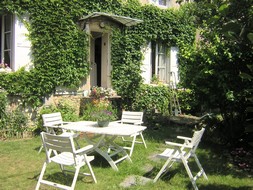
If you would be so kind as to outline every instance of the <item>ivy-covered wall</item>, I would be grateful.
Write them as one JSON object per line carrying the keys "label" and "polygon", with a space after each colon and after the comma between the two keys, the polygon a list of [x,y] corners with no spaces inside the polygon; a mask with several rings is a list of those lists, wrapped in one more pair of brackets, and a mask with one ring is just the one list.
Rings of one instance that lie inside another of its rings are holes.
{"label": "ivy-covered wall", "polygon": [[19,71],[9,74],[0,74],[0,87],[5,89],[11,94],[20,94],[24,102],[34,106],[40,105],[42,98],[52,94],[57,86],[77,87],[82,79],[86,78],[89,72],[88,52],[88,36],[82,31],[78,27],[77,23],[79,18],[93,12],[103,12],[140,19],[144,22],[136,26],[127,28],[123,30],[115,29],[112,34],[111,39],[112,40],[111,61],[113,68],[111,75],[113,88],[123,97],[125,104],[130,106],[134,100],[142,82],[141,73],[141,67],[143,56],[141,52],[141,47],[149,41],[158,41],[166,43],[169,46],[179,46],[182,44],[193,43],[195,36],[195,30],[193,18],[188,15],[188,5],[176,10],[170,9],[160,9],[154,6],[148,5],[142,6],[138,0],[75,0],[71,1],[67,0],[18,0],[14,1],[8,0],[4,0],[0,2],[0,13],[9,12],[20,15],[25,14],[29,14],[29,23],[26,23],[29,31],[29,38],[32,44],[32,52],[34,68],[28,72],[22,69]]}

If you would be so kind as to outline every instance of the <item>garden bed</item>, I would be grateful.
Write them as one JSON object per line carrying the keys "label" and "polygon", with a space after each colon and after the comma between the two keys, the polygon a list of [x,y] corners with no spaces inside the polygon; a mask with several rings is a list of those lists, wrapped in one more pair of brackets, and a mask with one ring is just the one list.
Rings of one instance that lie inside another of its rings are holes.
{"label": "garden bed", "polygon": [[5,130],[0,130],[0,140],[4,140],[8,138],[13,138],[17,139],[30,138],[34,136],[33,132],[31,131],[17,132],[11,129],[3,129]]}

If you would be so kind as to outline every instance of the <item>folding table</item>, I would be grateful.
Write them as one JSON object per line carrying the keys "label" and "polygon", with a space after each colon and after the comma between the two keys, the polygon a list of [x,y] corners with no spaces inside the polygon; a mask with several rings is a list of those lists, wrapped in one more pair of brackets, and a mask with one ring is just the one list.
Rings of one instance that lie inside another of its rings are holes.
{"label": "folding table", "polygon": [[[143,131],[147,128],[144,126],[128,124],[122,124],[115,122],[110,122],[108,127],[98,127],[97,122],[89,121],[80,121],[78,122],[73,122],[69,124],[60,127],[64,129],[69,130],[81,132],[83,132],[85,140],[90,144],[94,145],[93,149],[98,153],[105,158],[114,170],[118,171],[118,166],[117,168],[116,164],[125,159],[131,162],[132,162],[131,159],[127,153],[124,148],[116,144],[114,141],[117,137],[121,137],[124,136],[126,137]],[[96,136],[94,137],[89,137],[89,134],[93,134]],[[112,156],[113,157],[116,157],[117,160],[113,160]]]}

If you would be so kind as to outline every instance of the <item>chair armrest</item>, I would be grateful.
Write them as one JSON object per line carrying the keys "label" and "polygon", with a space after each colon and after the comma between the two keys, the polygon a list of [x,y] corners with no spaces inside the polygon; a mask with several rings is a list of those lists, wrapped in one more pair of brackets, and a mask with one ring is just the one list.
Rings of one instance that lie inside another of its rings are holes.
{"label": "chair armrest", "polygon": [[59,128],[59,125],[52,125],[46,124],[48,125],[43,125],[44,127],[55,128]]}
{"label": "chair armrest", "polygon": [[140,125],[144,122],[140,121],[142,122],[137,122],[133,124],[135,125]]}
{"label": "chair armrest", "polygon": [[74,122],[64,122],[66,121],[62,122],[63,125],[72,123]]}
{"label": "chair armrest", "polygon": [[84,147],[77,150],[76,150],[75,154],[76,152],[76,154],[85,153],[89,151],[93,148],[93,145],[88,145]]}
{"label": "chair armrest", "polygon": [[[122,120],[118,120],[116,121],[112,121],[112,123],[126,123],[127,125],[127,122],[122,122]],[[136,123],[132,123],[130,124],[136,125],[140,125],[144,122],[134,122]]]}
{"label": "chair armrest", "polygon": [[180,147],[191,148],[191,146],[184,144],[177,143],[166,141],[164,142],[168,145]]}
{"label": "chair armrest", "polygon": [[188,140],[192,140],[192,138],[181,136],[177,136],[178,139]]}
{"label": "chair armrest", "polygon": [[121,123],[121,120],[117,120],[115,121],[110,121],[113,123]]}

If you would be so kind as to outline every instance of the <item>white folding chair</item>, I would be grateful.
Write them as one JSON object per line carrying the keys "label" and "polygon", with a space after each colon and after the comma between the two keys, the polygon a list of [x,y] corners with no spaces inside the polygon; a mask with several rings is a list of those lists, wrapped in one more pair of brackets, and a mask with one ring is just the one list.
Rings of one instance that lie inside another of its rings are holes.
{"label": "white folding chair", "polygon": [[[79,145],[76,139],[78,136],[78,134],[73,132],[70,132],[66,130],[60,128],[60,126],[64,125],[65,124],[71,123],[72,122],[67,122],[63,121],[62,116],[60,112],[56,112],[54,113],[44,114],[42,115],[43,125],[46,129],[46,131],[47,133],[56,134],[56,131],[54,130],[60,130],[61,132],[60,136],[64,136],[67,137],[72,136],[77,144],[79,147]],[[39,150],[39,154],[44,146],[42,145]]]}
{"label": "white folding chair", "polygon": [[[118,122],[123,124],[127,124],[140,125],[143,123],[143,112],[127,111],[123,111],[122,113],[121,120],[117,121]],[[125,146],[124,149],[130,150],[129,156],[131,157],[133,152],[135,143],[140,143],[144,144],[145,148],[147,148],[142,132],[141,132],[134,134],[131,138],[131,140],[127,139],[123,137],[121,137],[124,142],[131,142],[131,146]],[[139,136],[141,137],[141,141],[138,141],[137,138]]]}
{"label": "white folding chair", "polygon": [[[167,144],[172,146],[174,148],[169,148],[167,149],[162,153],[156,156],[158,157],[166,160],[165,164],[163,166],[159,172],[156,176],[154,180],[155,183],[163,173],[165,173],[167,167],[170,168],[173,164],[175,162],[182,162],[185,168],[193,186],[195,190],[198,190],[196,183],[197,178],[203,175],[205,179],[208,179],[206,174],[199,161],[195,152],[202,137],[205,130],[205,128],[200,129],[202,130],[196,131],[195,131],[192,138],[185,137],[179,136],[176,138],[184,140],[184,143],[182,144],[170,142],[164,142]],[[188,162],[189,158],[190,158],[193,157],[199,169],[199,171],[194,177],[189,167]]]}
{"label": "white folding chair", "polygon": [[[71,136],[67,137],[63,136],[59,136],[43,132],[42,131],[41,136],[43,143],[44,148],[46,152],[46,160],[43,165],[39,178],[38,182],[36,186],[36,190],[38,190],[41,184],[44,184],[58,188],[63,189],[73,190],[75,186],[77,180],[78,174],[89,175],[93,176],[92,177],[94,182],[97,183],[96,178],[94,174],[91,166],[90,163],[94,158],[94,156],[87,156],[87,152],[88,153],[93,150],[93,145],[88,145],[80,149],[76,150],[74,144],[73,137]],[[75,168],[73,180],[71,186],[69,186],[61,184],[47,180],[44,180],[43,177],[46,170],[47,165],[51,163],[53,162],[60,165],[63,172],[68,171],[70,170],[64,170],[64,166],[72,166]],[[90,173],[79,173],[80,171],[80,167],[87,165],[89,169]]]}

